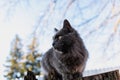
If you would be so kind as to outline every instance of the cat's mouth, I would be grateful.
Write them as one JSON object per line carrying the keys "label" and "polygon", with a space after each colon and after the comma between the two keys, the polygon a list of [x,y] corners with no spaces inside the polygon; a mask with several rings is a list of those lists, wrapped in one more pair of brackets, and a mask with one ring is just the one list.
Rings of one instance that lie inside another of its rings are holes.
{"label": "cat's mouth", "polygon": [[57,50],[59,49],[55,49],[53,46],[53,50],[57,53],[63,54],[62,53],[64,52]]}

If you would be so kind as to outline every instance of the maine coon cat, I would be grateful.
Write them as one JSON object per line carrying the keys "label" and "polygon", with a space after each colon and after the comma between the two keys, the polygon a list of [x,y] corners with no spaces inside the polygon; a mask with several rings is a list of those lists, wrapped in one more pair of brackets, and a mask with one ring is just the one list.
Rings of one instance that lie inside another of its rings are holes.
{"label": "maine coon cat", "polygon": [[[74,80],[74,79],[82,76],[82,72],[84,71],[88,57],[88,52],[84,45],[83,41],[77,32],[70,24],[68,21],[68,20],[65,19],[63,23],[63,28],[56,33],[53,38],[53,42],[52,45],[53,47],[47,51],[44,55],[42,59],[42,68],[44,69],[45,75],[44,79],[47,80]],[[52,77],[49,76],[52,75]]]}

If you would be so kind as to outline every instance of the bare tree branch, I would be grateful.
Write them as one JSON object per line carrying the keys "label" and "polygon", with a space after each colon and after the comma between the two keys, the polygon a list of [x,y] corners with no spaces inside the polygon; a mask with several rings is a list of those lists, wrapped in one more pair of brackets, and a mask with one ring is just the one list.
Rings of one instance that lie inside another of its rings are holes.
{"label": "bare tree branch", "polygon": [[[48,17],[53,13],[55,6],[55,5],[57,1],[58,0],[53,0],[55,1],[51,1],[48,5],[46,9],[43,13],[43,14],[39,16],[39,18],[37,22],[34,26],[34,28],[33,35],[35,32],[35,35],[38,29],[39,29],[40,25],[45,24],[46,24],[47,27],[48,20],[49,18]],[[43,33],[44,33],[42,30],[39,32]],[[44,25],[44,27],[45,27],[45,26]],[[43,32],[41,32],[41,31],[42,31]]]}
{"label": "bare tree branch", "polygon": [[[64,11],[63,12],[60,23],[61,24],[69,8],[71,6],[75,0],[69,0],[69,1]],[[63,6],[64,6],[64,5],[63,4]]]}

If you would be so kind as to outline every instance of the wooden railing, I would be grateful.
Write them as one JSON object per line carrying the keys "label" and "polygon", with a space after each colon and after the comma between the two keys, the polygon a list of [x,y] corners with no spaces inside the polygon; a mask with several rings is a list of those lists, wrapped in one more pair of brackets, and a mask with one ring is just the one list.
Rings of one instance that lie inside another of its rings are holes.
{"label": "wooden railing", "polygon": [[[119,71],[120,70],[115,70],[111,71],[99,74],[95,75],[88,76],[84,76],[83,78],[76,79],[79,80],[120,80]],[[27,76],[24,77],[24,80],[37,80],[35,77],[34,73],[30,71],[28,71]],[[52,80],[54,79],[49,79]],[[39,79],[38,78],[38,80],[39,80]]]}
{"label": "wooden railing", "polygon": [[100,74],[89,76],[83,77],[83,79],[81,80],[120,80],[119,74],[119,70],[116,70],[112,71]]}

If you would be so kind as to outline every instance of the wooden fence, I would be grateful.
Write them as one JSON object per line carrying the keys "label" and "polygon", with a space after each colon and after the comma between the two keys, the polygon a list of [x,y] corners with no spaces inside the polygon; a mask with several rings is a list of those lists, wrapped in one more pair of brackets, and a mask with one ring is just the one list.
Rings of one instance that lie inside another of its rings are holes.
{"label": "wooden fence", "polygon": [[[76,79],[79,80],[120,80],[119,70],[114,70],[112,71],[111,71],[99,74],[95,75],[88,76],[84,76],[83,78]],[[30,71],[28,71],[27,76],[24,77],[24,80],[37,80],[35,77],[34,73]],[[52,78],[51,80],[53,80]],[[39,80],[39,79],[38,78],[38,80]]]}
{"label": "wooden fence", "polygon": [[119,71],[120,70],[116,70],[112,71],[100,74],[89,76],[83,77],[83,79],[81,80],[120,80]]}

